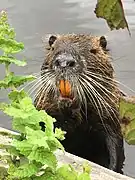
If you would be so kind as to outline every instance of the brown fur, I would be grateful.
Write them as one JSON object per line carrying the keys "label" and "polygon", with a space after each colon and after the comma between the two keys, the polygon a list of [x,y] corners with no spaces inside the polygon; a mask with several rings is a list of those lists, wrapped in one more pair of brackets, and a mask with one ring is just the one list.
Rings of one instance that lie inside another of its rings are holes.
{"label": "brown fur", "polygon": [[[66,150],[72,153],[88,159],[98,163],[111,169],[118,172],[122,172],[121,170],[123,163],[124,159],[123,146],[123,142],[121,132],[119,116],[119,102],[120,92],[114,79],[114,70],[111,63],[111,58],[106,48],[101,45],[100,37],[88,35],[66,34],[68,35],[58,35],[56,40],[54,42],[50,41],[51,45],[48,49],[45,55],[45,60],[42,66],[42,71],[46,66],[51,69],[52,67],[52,62],[58,52],[64,51],[75,54],[76,58],[78,54],[83,61],[80,67],[82,71],[88,69],[88,71],[95,73],[102,77],[106,77],[107,82],[103,82],[102,80],[98,79],[98,83],[105,87],[106,92],[111,92],[112,94],[108,93],[107,97],[98,87],[91,83],[97,90],[114,111],[112,112],[109,108],[109,112],[113,119],[109,117],[108,113],[103,105],[102,110],[103,110],[102,114],[103,122],[100,118],[96,109],[88,99],[87,106],[87,117],[82,113],[81,108],[81,104],[74,103],[68,108],[60,109],[57,100],[54,98],[55,94],[51,93],[43,93],[43,91],[39,90],[42,93],[39,93],[35,100],[35,105],[38,109],[42,109],[52,116],[57,119],[56,126],[61,128],[67,131],[66,139],[63,143]],[[84,140],[88,138],[87,143],[83,146],[83,140],[77,143],[75,143],[77,137],[81,139],[81,136]],[[103,144],[103,152],[97,152],[97,155],[95,155],[94,148],[100,148]],[[94,138],[100,138],[101,136],[101,140],[96,139],[94,142]],[[82,146],[86,147],[86,151],[84,151]],[[71,144],[73,139],[73,144],[76,144],[76,146]],[[111,102],[108,97],[109,96],[112,100]],[[107,146],[107,149],[104,149],[104,146]],[[94,144],[96,140],[98,144]],[[82,149],[79,152],[78,148]],[[89,145],[90,142],[93,145]],[[66,116],[68,117],[66,121]],[[99,159],[96,158],[99,156]]]}

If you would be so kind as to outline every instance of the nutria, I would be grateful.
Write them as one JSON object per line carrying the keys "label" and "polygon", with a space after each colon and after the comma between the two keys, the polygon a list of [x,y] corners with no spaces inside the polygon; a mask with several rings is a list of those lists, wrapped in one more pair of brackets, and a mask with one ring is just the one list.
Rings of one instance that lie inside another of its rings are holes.
{"label": "nutria", "polygon": [[107,49],[107,42],[105,36],[99,37],[88,35],[69,34],[63,35],[51,36],[48,41],[48,46],[44,61],[41,70],[41,76],[42,82],[35,98],[35,106],[39,109],[43,109],[50,115],[56,119],[55,127],[58,127],[67,132],[65,136],[66,138],[62,143],[66,151],[99,164],[112,170],[117,172],[122,173],[124,158],[123,137],[121,131],[119,113],[119,101],[120,93],[114,75],[114,70],[111,63],[111,58]]}

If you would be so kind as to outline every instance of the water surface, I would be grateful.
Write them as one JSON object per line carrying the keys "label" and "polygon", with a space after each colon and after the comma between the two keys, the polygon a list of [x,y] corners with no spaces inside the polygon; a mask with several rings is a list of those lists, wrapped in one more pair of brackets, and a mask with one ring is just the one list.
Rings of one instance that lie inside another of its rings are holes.
{"label": "water surface", "polygon": [[[43,46],[41,39],[45,34],[62,33],[91,33],[97,35],[106,35],[108,40],[108,45],[114,58],[113,63],[115,68],[117,79],[130,88],[135,91],[135,25],[135,2],[132,0],[123,0],[125,9],[126,15],[132,35],[131,38],[126,30],[114,31],[110,31],[104,20],[96,18],[94,13],[95,3],[97,1],[89,0],[40,0],[36,1],[32,0],[1,0],[1,10],[4,9],[8,12],[9,18],[10,23],[15,27],[17,35],[17,39],[24,42],[25,46],[25,51],[21,55],[21,57],[25,56],[28,61],[28,66],[23,68],[19,68],[14,66],[11,68],[18,74],[29,74],[39,72],[41,64],[42,64],[44,55]],[[134,156],[135,152],[135,147],[125,145],[126,157],[125,165],[124,170],[125,174],[135,177],[135,160]],[[0,111],[0,126],[8,128],[11,128],[11,120],[4,115]],[[0,101],[6,100],[7,92],[1,90],[0,95]],[[135,93],[123,86],[120,87],[127,93],[131,95],[135,94]],[[2,66],[0,66],[0,78],[4,77],[4,71]]]}

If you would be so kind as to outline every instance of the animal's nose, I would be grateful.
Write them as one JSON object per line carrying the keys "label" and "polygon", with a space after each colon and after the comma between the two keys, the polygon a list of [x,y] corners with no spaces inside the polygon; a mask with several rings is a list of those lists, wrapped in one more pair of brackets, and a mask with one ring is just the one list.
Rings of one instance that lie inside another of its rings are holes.
{"label": "animal's nose", "polygon": [[64,56],[62,57],[57,57],[56,61],[55,59],[55,64],[56,66],[61,68],[70,67],[74,67],[75,65],[75,59],[73,57],[69,56]]}
{"label": "animal's nose", "polygon": [[64,60],[64,61],[57,59],[55,63],[56,66],[59,67],[63,67],[61,68],[68,67],[74,67],[75,65],[75,60]]}

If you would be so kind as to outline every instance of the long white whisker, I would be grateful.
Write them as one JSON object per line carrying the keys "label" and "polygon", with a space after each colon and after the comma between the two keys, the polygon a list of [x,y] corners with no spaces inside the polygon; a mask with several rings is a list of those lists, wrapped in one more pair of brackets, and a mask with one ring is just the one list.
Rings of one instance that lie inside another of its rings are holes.
{"label": "long white whisker", "polygon": [[[91,78],[88,76],[84,74],[82,75],[84,76],[89,80],[95,84],[98,89],[100,89],[107,97],[108,98],[114,103],[116,103],[110,98],[111,97],[107,94],[108,93],[112,96],[114,96],[112,97],[119,99],[115,96],[117,95],[115,95],[101,84],[101,83],[98,82],[92,78]],[[95,78],[97,77],[95,76],[94,76]],[[106,93],[104,91],[108,92]],[[100,87],[101,88],[99,88],[99,87]]]}
{"label": "long white whisker", "polygon": [[[80,78],[81,80],[82,78],[81,84],[82,84],[89,99],[94,106],[96,108],[100,118],[102,119],[101,113],[103,113],[101,104],[97,97],[95,93],[95,91],[93,91],[93,86],[88,82],[86,81],[88,80],[84,79],[81,75]],[[95,97],[98,103],[100,105],[98,106],[95,100]],[[99,106],[101,110],[101,111],[100,113]],[[83,83],[84,80],[85,83]],[[94,94],[94,98],[93,96]],[[94,105],[93,103],[94,101]]]}
{"label": "long white whisker", "polygon": [[28,92],[30,96],[38,87],[39,86],[42,84],[44,78],[46,81],[48,80],[49,76],[51,73],[49,73],[51,72],[47,73],[43,76],[41,76],[37,79],[38,81],[30,88]]}
{"label": "long white whisker", "polygon": [[[87,120],[87,100],[86,100],[86,97],[84,91],[80,83],[79,78],[78,77],[75,77],[77,83],[76,83],[77,92],[78,92],[79,98],[82,104],[84,104],[84,107],[85,107],[85,116]],[[82,109],[81,109],[82,110]],[[82,112],[83,112],[83,111]]]}
{"label": "long white whisker", "polygon": [[[93,79],[88,77],[88,76],[85,75],[85,79],[86,78],[90,81],[94,83],[97,88],[104,93],[105,96],[109,99],[110,99],[110,100],[114,105],[115,103],[110,97],[108,94],[109,93],[109,94],[115,97],[116,100],[116,96],[115,96],[108,90],[102,85],[98,82]],[[111,111],[117,119],[118,121],[118,119],[115,114],[115,112],[114,112],[112,107],[108,104],[106,100],[104,98],[104,102],[105,100],[106,102],[109,106]],[[107,91],[108,93],[107,93],[104,92]],[[106,91],[104,91],[104,90],[105,90]],[[117,99],[118,99],[118,98],[117,97]]]}
{"label": "long white whisker", "polygon": [[[50,78],[42,81],[42,86],[38,89],[40,90],[36,93],[35,97],[38,98],[39,97],[38,102],[36,104],[37,107],[40,102],[43,96],[44,96],[43,101],[44,103],[47,94],[49,93],[47,92],[54,91],[55,91],[54,86],[55,88],[54,84],[55,82],[54,78],[55,80],[56,75],[53,74],[51,77],[48,77]],[[51,80],[51,81],[48,80],[52,79]],[[40,95],[40,97],[38,96]]]}
{"label": "long white whisker", "polygon": [[[111,80],[112,82],[112,78],[102,75],[98,75],[98,74],[91,72],[87,71],[85,72],[98,76],[96,77],[100,76],[98,77],[103,78],[107,80]],[[131,91],[131,92],[135,93],[135,91],[130,88],[124,84],[119,81],[118,81],[114,79],[113,78],[113,82],[114,82],[121,85]]]}
{"label": "long white whisker", "polygon": [[[90,86],[90,82],[88,82],[84,79],[83,79],[87,84],[87,89],[88,87],[91,91],[92,88],[95,93],[94,94],[96,98],[98,98],[100,99],[100,101],[108,114],[111,118],[113,121],[114,121],[108,109],[109,108],[112,109],[109,104],[105,101],[95,88],[91,85]],[[106,130],[107,133],[108,131],[105,125],[104,124],[102,117],[99,112],[99,110],[98,112],[99,116],[103,125]],[[98,99],[96,100],[98,100],[98,105],[99,103],[101,110],[102,108],[102,106],[100,104]],[[107,104],[108,108],[106,107]],[[103,115],[103,110],[102,113]],[[98,109],[98,107],[96,108]]]}

